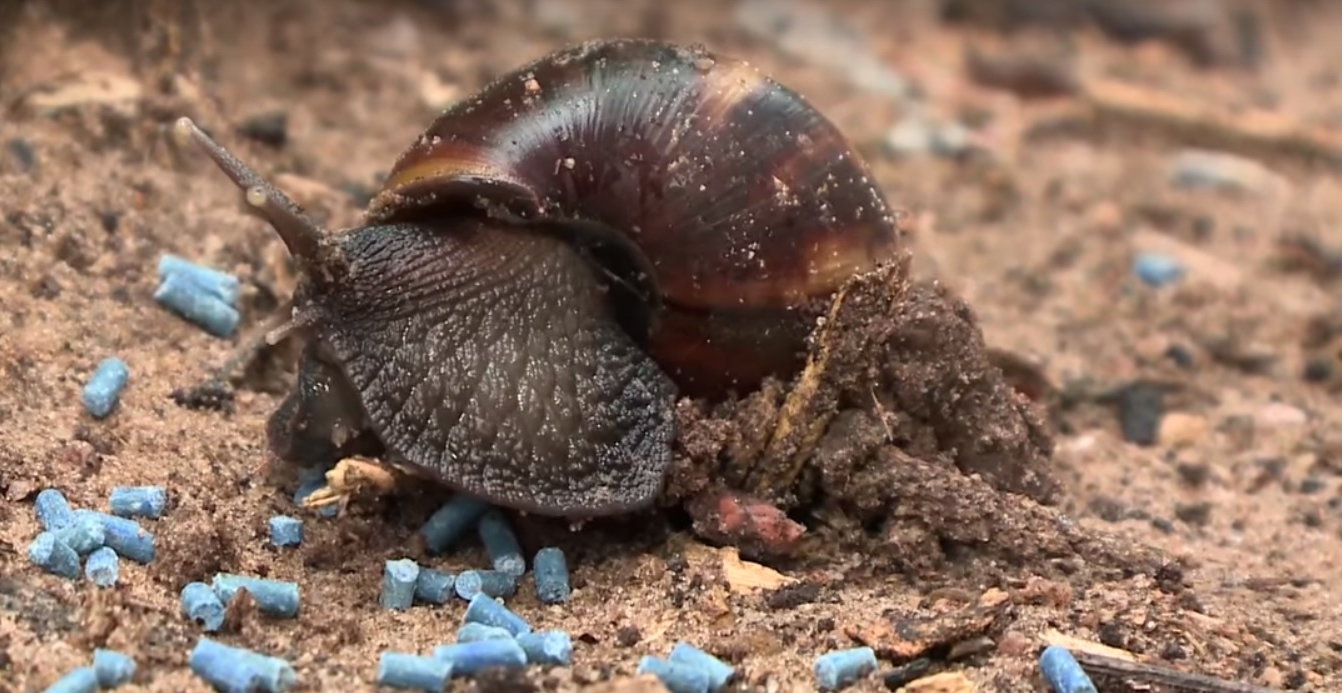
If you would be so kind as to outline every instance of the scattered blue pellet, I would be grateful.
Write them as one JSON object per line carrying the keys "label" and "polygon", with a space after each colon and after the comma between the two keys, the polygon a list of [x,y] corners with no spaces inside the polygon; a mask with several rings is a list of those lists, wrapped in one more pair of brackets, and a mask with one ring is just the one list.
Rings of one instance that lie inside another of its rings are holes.
{"label": "scattered blue pellet", "polygon": [[283,659],[224,644],[209,638],[202,638],[193,649],[189,658],[189,666],[195,674],[222,691],[279,693],[293,686],[297,681],[297,676],[291,665]]}
{"label": "scattered blue pellet", "polygon": [[571,637],[565,630],[550,630],[541,632],[523,633],[517,636],[516,640],[526,655],[528,664],[570,666],[572,662],[573,647]]}
{"label": "scattered blue pellet", "polygon": [[101,688],[108,689],[115,688],[130,682],[134,676],[137,666],[136,662],[129,656],[114,650],[98,648],[94,651],[93,666],[98,684]]}
{"label": "scattered blue pellet", "polygon": [[386,651],[381,654],[377,678],[378,685],[401,689],[423,691],[437,693],[447,690],[448,682],[453,674],[453,666],[451,662],[430,657],[390,651]]}
{"label": "scattered blue pellet", "polygon": [[506,668],[517,669],[524,668],[527,663],[526,654],[515,640],[483,640],[438,646],[434,649],[433,658],[451,663],[453,677],[469,677],[485,669],[492,668]]}
{"label": "scattered blue pellet", "polygon": [[78,508],[75,512],[76,517],[91,517],[102,523],[105,534],[105,545],[112,548],[121,557],[143,564],[151,563],[156,556],[155,537],[134,520],[96,511]]}
{"label": "scattered blue pellet", "polygon": [[46,689],[45,693],[93,693],[98,690],[98,680],[93,667],[83,666],[72,670],[52,685]]}
{"label": "scattered blue pellet", "polygon": [[202,265],[173,254],[165,254],[159,259],[158,270],[160,281],[164,281],[170,276],[180,276],[198,286],[204,291],[233,307],[237,308],[240,291],[240,280],[234,275]]}
{"label": "scattered blue pellet", "polygon": [[445,604],[455,593],[455,574],[450,573],[431,568],[421,567],[415,586],[414,598],[418,601],[433,604]]}
{"label": "scattered blue pellet", "polygon": [[1154,287],[1162,287],[1178,281],[1185,275],[1185,268],[1177,258],[1158,253],[1141,253],[1134,258],[1133,265],[1133,272],[1145,283]]}
{"label": "scattered blue pellet", "polygon": [[202,582],[193,582],[186,585],[182,590],[180,600],[183,613],[191,620],[199,625],[207,632],[216,632],[222,627],[225,617],[225,606],[213,588]]}
{"label": "scattered blue pellet", "polygon": [[124,361],[114,356],[102,360],[97,366],[82,390],[82,404],[93,417],[100,419],[107,417],[115,408],[128,381],[129,369]]}
{"label": "scattered blue pellet", "polygon": [[471,622],[503,628],[516,636],[526,633],[532,632],[532,628],[528,622],[497,600],[482,593],[472,597],[463,616],[463,622],[467,623]]}
{"label": "scattered blue pellet", "polygon": [[857,647],[828,652],[818,657],[814,665],[814,672],[820,687],[826,690],[835,690],[851,684],[872,673],[877,667],[878,663],[873,649],[869,647]]}
{"label": "scattered blue pellet", "polygon": [[78,554],[64,542],[59,541],[53,532],[41,532],[29,546],[27,553],[31,562],[51,574],[71,579],[78,579],[80,575],[80,560]]}
{"label": "scattered blue pellet", "polygon": [[181,317],[214,336],[223,338],[232,336],[236,331],[241,318],[238,310],[193,282],[183,275],[174,274],[166,277],[159,285],[153,295],[154,300]]}
{"label": "scattered blue pellet", "polygon": [[102,547],[89,554],[85,564],[84,572],[87,579],[97,586],[107,588],[115,586],[119,579],[119,558],[115,551],[108,547]]}
{"label": "scattered blue pellet", "polygon": [[495,508],[488,511],[478,520],[477,532],[490,558],[494,570],[508,574],[517,579],[526,573],[526,564],[520,545],[510,524],[501,511]]}
{"label": "scattered blue pellet", "polygon": [[110,508],[113,515],[125,518],[133,518],[138,517],[156,519],[161,517],[167,505],[167,492],[162,486],[123,486],[114,488],[110,493],[109,502]]}
{"label": "scattered blue pellet", "polygon": [[240,589],[247,589],[255,600],[258,610],[269,615],[286,618],[296,618],[300,604],[300,593],[298,585],[294,582],[225,573],[214,575],[212,585],[221,602],[227,605]]}
{"label": "scattered blue pellet", "polygon": [[[305,470],[299,477],[299,484],[294,493],[294,503],[301,507],[307,497],[326,486],[325,473],[329,471],[329,467],[321,467]],[[331,504],[314,509],[319,516],[329,518],[336,517],[339,513],[339,505]]]}
{"label": "scattered blue pellet", "polygon": [[417,563],[410,559],[385,560],[384,571],[379,598],[379,603],[383,609],[400,610],[412,607],[416,584],[420,569]]}
{"label": "scattered blue pellet", "polygon": [[638,675],[652,674],[662,682],[671,693],[707,693],[709,689],[709,673],[693,665],[680,662],[675,662],[649,655],[641,657],[637,670]]}
{"label": "scattered blue pellet", "polygon": [[458,574],[455,581],[455,590],[460,598],[468,600],[479,594],[484,594],[497,598],[504,598],[513,596],[517,589],[517,578],[509,574],[493,570],[466,570]]}
{"label": "scattered blue pellet", "polygon": [[545,547],[538,551],[533,560],[533,569],[538,597],[543,604],[556,604],[568,601],[571,591],[569,573],[564,553],[557,547]]}
{"label": "scattered blue pellet", "polygon": [[506,629],[474,622],[466,622],[457,630],[457,643],[470,642],[489,639],[514,639],[513,634]]}
{"label": "scattered blue pellet", "polygon": [[428,519],[420,530],[425,542],[426,548],[432,553],[440,553],[464,533],[473,527],[479,519],[490,507],[487,503],[477,498],[463,494],[458,494],[449,500]]}
{"label": "scattered blue pellet", "polygon": [[75,515],[72,507],[62,492],[54,488],[47,488],[38,493],[35,500],[35,509],[37,517],[44,530],[53,531],[61,529],[74,523]]}
{"label": "scattered blue pellet", "polygon": [[303,531],[304,527],[302,519],[290,516],[281,515],[270,518],[268,525],[272,543],[278,547],[293,547],[298,546],[302,543],[304,536]]}
{"label": "scattered blue pellet", "polygon": [[56,538],[68,546],[81,556],[86,556],[98,549],[105,547],[106,543],[106,531],[101,522],[94,518],[87,516],[77,516],[73,522],[53,532]]}
{"label": "scattered blue pellet", "polygon": [[1042,674],[1056,693],[1097,693],[1096,687],[1068,649],[1057,645],[1051,645],[1044,650],[1040,657],[1039,663]]}
{"label": "scattered blue pellet", "polygon": [[709,676],[709,691],[715,692],[723,688],[736,672],[734,668],[716,657],[689,643],[681,641],[674,645],[667,659],[672,662],[677,662],[691,665],[704,671]]}

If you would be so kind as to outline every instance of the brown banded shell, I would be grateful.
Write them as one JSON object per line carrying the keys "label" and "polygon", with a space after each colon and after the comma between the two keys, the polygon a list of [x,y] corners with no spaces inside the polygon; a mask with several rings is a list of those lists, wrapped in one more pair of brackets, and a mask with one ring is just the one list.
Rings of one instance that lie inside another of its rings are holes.
{"label": "brown banded shell", "polygon": [[900,240],[891,211],[865,165],[835,126],[801,97],[743,61],[721,57],[702,48],[633,39],[592,41],[547,56],[498,79],[474,96],[446,110],[397,161],[367,214],[370,225],[415,220],[452,206],[469,206],[523,222],[601,226],[623,236],[641,256],[637,265],[653,276],[637,278],[656,292],[659,306],[641,342],[687,394],[709,394],[753,385],[770,373],[786,375],[799,366],[813,317],[800,309],[834,291],[847,279],[895,256]]}

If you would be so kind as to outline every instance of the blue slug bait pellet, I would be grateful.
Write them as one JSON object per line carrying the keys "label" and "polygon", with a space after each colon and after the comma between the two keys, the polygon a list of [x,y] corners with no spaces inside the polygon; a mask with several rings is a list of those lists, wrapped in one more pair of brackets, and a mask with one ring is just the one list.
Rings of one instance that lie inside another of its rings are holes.
{"label": "blue slug bait pellet", "polygon": [[416,585],[420,570],[418,564],[411,559],[385,560],[379,603],[383,609],[400,610],[408,609],[412,606]]}
{"label": "blue slug bait pellet", "polygon": [[519,636],[524,633],[532,632],[532,628],[525,619],[513,612],[497,600],[484,594],[478,594],[471,599],[463,616],[463,623],[478,623],[503,628],[515,636]]}
{"label": "blue slug bait pellet", "polygon": [[202,638],[193,649],[189,658],[189,666],[195,674],[221,691],[280,693],[287,690],[297,683],[296,673],[290,664],[283,659],[224,644],[209,638]]}
{"label": "blue slug bait pellet", "polygon": [[1042,674],[1056,693],[1097,693],[1096,687],[1068,649],[1057,645],[1051,645],[1044,650],[1040,657],[1039,663]]}
{"label": "blue slug bait pellet", "polygon": [[715,692],[723,688],[735,673],[735,669],[718,658],[687,642],[681,641],[674,645],[667,659],[672,662],[677,662],[691,665],[705,672],[709,678],[709,691]]}
{"label": "blue slug bait pellet", "polygon": [[225,606],[211,586],[201,582],[192,582],[184,587],[180,596],[180,601],[183,613],[207,632],[216,632],[223,626],[226,611]]}
{"label": "blue slug bait pellet", "polygon": [[425,522],[420,531],[429,552],[435,554],[440,553],[469,529],[473,527],[490,507],[485,501],[461,493],[451,498],[442,506]]}
{"label": "blue slug bait pellet", "polygon": [[92,666],[83,666],[72,670],[47,689],[44,693],[93,693],[98,690],[98,683],[96,674]]}
{"label": "blue slug bait pellet", "polygon": [[443,604],[450,600],[455,594],[455,575],[450,573],[431,568],[421,567],[415,586],[414,597],[416,601],[432,604]]}
{"label": "blue slug bait pellet", "polygon": [[434,649],[433,658],[451,663],[452,675],[456,677],[468,677],[486,669],[493,668],[520,669],[525,667],[527,663],[526,655],[517,642],[511,639],[505,640],[490,639],[438,646]]}
{"label": "blue slug bait pellet", "polygon": [[[294,503],[301,507],[306,498],[326,486],[325,474],[330,468],[313,468],[300,475],[300,482],[294,493]],[[339,514],[339,506],[335,504],[329,504],[316,509],[317,514],[322,517],[330,518],[335,517]]]}
{"label": "blue slug bait pellet", "polygon": [[80,560],[78,554],[64,542],[59,541],[53,532],[41,532],[29,546],[27,554],[31,562],[48,573],[69,579],[78,579],[80,575]]}
{"label": "blue slug bait pellet", "polygon": [[376,684],[393,688],[438,693],[447,690],[448,682],[453,674],[453,666],[451,662],[429,657],[390,651],[381,653]]}
{"label": "blue slug bait pellet", "polygon": [[72,507],[62,492],[58,489],[48,488],[39,492],[35,499],[35,511],[39,522],[46,531],[57,531],[75,522],[75,515]]}
{"label": "blue slug bait pellet", "polygon": [[513,635],[508,630],[498,627],[472,622],[468,622],[459,627],[457,634],[457,642],[460,643],[491,639],[513,639]]}
{"label": "blue slug bait pellet", "polygon": [[183,275],[174,274],[168,276],[161,282],[153,295],[154,300],[164,307],[213,336],[221,338],[231,337],[236,331],[240,321],[240,315],[237,309]]}
{"label": "blue slug bait pellet", "polygon": [[573,650],[571,636],[564,630],[551,630],[541,632],[523,633],[516,636],[516,640],[526,655],[528,664],[535,665],[548,665],[571,666]]}
{"label": "blue slug bait pellet", "polygon": [[492,508],[480,518],[477,525],[477,532],[490,558],[494,570],[519,578],[526,573],[526,563],[520,545],[512,528],[501,511]]}
{"label": "blue slug bait pellet", "polygon": [[571,593],[569,573],[565,557],[561,549],[554,547],[547,547],[539,550],[533,559],[533,569],[538,597],[541,602],[547,604],[555,604],[567,602]]}
{"label": "blue slug bait pellet", "polygon": [[710,684],[708,673],[694,665],[681,662],[674,662],[650,655],[646,655],[641,658],[636,673],[640,675],[651,674],[660,680],[671,693],[708,693]]}
{"label": "blue slug bait pellet", "polygon": [[80,509],[75,510],[76,519],[83,517],[93,518],[102,524],[105,534],[105,545],[113,549],[121,557],[143,564],[147,564],[153,561],[156,555],[155,537],[134,520],[96,511]]}
{"label": "blue slug bait pellet", "polygon": [[296,547],[302,543],[304,536],[304,528],[303,521],[296,517],[280,515],[270,518],[268,523],[271,541],[276,547]]}
{"label": "blue slug bait pellet", "polygon": [[237,307],[240,293],[240,281],[235,275],[211,268],[172,254],[163,254],[157,266],[160,282],[164,281],[171,276],[180,276],[184,280],[194,284],[202,291],[235,308]]}
{"label": "blue slug bait pellet", "polygon": [[136,662],[130,657],[118,651],[99,648],[94,651],[93,666],[99,687],[106,689],[115,688],[130,682],[134,676],[137,666]]}
{"label": "blue slug bait pellet", "polygon": [[455,581],[455,590],[462,599],[468,600],[479,594],[483,594],[497,598],[504,598],[513,596],[517,590],[517,578],[507,573],[494,570],[467,570],[458,574]]}
{"label": "blue slug bait pellet", "polygon": [[167,501],[167,492],[162,486],[121,486],[113,489],[110,494],[109,505],[113,515],[125,518],[145,518],[156,519],[161,517],[166,509]]}
{"label": "blue slug bait pellet", "polygon": [[129,369],[124,361],[115,357],[108,357],[99,363],[85,385],[82,392],[82,405],[94,418],[101,419],[110,415],[118,403],[129,378]]}
{"label": "blue slug bait pellet", "polygon": [[99,587],[108,588],[115,586],[119,579],[119,556],[109,547],[103,547],[91,553],[86,560],[84,571],[86,578],[91,582]]}
{"label": "blue slug bait pellet", "polygon": [[240,589],[246,589],[254,598],[259,611],[274,616],[286,618],[293,618],[297,616],[300,604],[300,593],[298,585],[294,582],[224,573],[220,573],[213,578],[212,585],[221,602],[226,606]]}
{"label": "blue slug bait pellet", "polygon": [[857,647],[828,652],[818,657],[814,665],[814,672],[820,687],[826,690],[836,690],[851,684],[870,674],[876,670],[878,664],[874,651],[871,647]]}
{"label": "blue slug bait pellet", "polygon": [[86,556],[98,549],[105,547],[106,543],[106,531],[102,524],[94,518],[86,516],[79,516],[72,522],[53,532],[56,538],[71,548],[80,556]]}

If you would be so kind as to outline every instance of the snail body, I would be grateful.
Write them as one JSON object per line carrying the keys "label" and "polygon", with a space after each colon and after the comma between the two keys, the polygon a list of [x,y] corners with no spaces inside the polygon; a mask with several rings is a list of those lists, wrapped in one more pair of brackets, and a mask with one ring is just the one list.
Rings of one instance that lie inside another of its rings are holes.
{"label": "snail body", "polygon": [[509,73],[440,115],[397,160],[359,227],[325,234],[280,192],[185,120],[179,124],[247,194],[248,201],[275,228],[303,270],[288,331],[307,337],[296,386],[268,421],[269,446],[281,459],[315,465],[351,454],[379,454],[489,502],[545,515],[585,517],[638,509],[654,502],[671,459],[674,399],[681,394],[713,398],[750,389],[767,376],[789,377],[801,366],[814,317],[845,280],[889,260],[898,250],[898,234],[883,195],[839,131],[798,95],[743,63],[699,49],[646,40],[600,40],[558,51]]}

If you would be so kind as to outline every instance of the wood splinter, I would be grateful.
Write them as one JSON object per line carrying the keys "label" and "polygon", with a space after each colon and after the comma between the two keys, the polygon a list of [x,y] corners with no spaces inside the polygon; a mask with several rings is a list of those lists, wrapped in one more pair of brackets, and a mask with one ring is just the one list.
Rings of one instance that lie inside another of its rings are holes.
{"label": "wood splinter", "polygon": [[1281,689],[1264,687],[1252,684],[1232,681],[1204,675],[1185,672],[1165,666],[1130,661],[1074,649],[1073,656],[1089,674],[1095,677],[1113,677],[1132,683],[1153,684],[1167,687],[1175,691],[1198,693],[1285,693]]}

